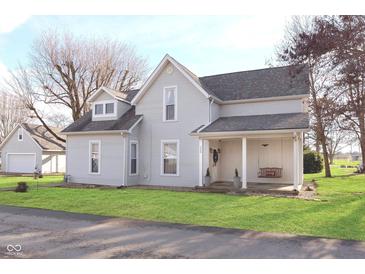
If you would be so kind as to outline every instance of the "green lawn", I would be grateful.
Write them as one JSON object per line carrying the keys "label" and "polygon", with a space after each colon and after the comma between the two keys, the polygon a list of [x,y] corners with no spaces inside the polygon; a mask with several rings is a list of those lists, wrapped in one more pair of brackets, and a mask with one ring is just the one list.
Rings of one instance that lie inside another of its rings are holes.
{"label": "green lawn", "polygon": [[335,159],[334,164],[333,166],[338,167],[341,165],[352,166],[356,166],[360,165],[360,161],[356,161],[340,160],[336,160]]}
{"label": "green lawn", "polygon": [[31,187],[36,187],[38,182],[39,186],[51,183],[59,183],[63,182],[63,176],[43,176],[43,178],[35,179],[34,180],[32,176],[3,176],[5,177],[0,177],[0,189],[2,188],[13,187],[17,186],[18,181],[19,182],[25,182]]}
{"label": "green lawn", "polygon": [[181,223],[245,229],[260,231],[285,232],[306,235],[311,235],[346,239],[365,240],[365,175],[351,176],[353,169],[345,169],[333,168],[335,178],[325,179],[322,174],[305,175],[306,180],[317,179],[318,183],[319,201],[307,201],[298,199],[252,196],[236,196],[217,194],[178,192],[158,190],[126,189],[122,190],[108,189],[73,189],[49,188],[31,191],[27,193],[0,192],[0,204],[15,205],[94,214]]}

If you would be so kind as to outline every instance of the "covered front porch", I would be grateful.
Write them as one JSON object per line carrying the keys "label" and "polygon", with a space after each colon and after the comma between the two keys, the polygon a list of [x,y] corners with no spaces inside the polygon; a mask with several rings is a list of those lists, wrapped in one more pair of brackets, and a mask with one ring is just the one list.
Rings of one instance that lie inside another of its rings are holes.
{"label": "covered front porch", "polygon": [[[303,132],[299,131],[286,132],[280,132],[253,134],[248,133],[244,134],[231,133],[221,134],[211,134],[199,136],[199,186],[219,191],[224,192],[232,190],[238,191],[287,192],[299,191],[303,183]],[[236,168],[241,183],[238,187],[233,184]],[[207,170],[209,170],[210,177],[208,181],[206,176]]]}

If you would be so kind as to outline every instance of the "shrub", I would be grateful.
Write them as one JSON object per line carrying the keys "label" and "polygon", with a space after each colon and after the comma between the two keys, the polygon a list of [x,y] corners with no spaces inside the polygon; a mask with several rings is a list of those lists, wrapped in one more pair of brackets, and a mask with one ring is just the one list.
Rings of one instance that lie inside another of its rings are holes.
{"label": "shrub", "polygon": [[323,160],[321,155],[315,151],[305,150],[304,153],[304,160],[303,158],[304,166],[304,172],[305,174],[310,173],[318,173],[322,171],[323,169]]}

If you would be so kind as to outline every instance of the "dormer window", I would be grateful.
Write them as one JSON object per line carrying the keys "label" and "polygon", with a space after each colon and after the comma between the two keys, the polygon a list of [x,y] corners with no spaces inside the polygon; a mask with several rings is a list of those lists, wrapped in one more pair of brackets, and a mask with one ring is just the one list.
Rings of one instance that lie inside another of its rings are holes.
{"label": "dormer window", "polygon": [[24,129],[20,128],[18,130],[18,141],[23,141],[23,130]]}
{"label": "dormer window", "polygon": [[108,114],[113,114],[114,112],[114,103],[106,103],[105,106],[105,113]]}
{"label": "dormer window", "polygon": [[116,115],[116,111],[115,102],[113,101],[100,101],[94,104],[94,116],[101,117],[107,117],[114,116]]}
{"label": "dormer window", "polygon": [[177,89],[176,85],[171,87],[165,87],[163,91],[163,121],[177,121]]}
{"label": "dormer window", "polygon": [[101,104],[95,104],[95,115],[103,115],[103,106],[105,105]]}

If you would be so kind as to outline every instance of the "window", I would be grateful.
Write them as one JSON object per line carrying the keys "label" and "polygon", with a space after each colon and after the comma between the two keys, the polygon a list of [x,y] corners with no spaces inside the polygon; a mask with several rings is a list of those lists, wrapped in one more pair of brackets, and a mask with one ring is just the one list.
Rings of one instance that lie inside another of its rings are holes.
{"label": "window", "polygon": [[89,144],[89,172],[92,174],[100,174],[100,141],[90,141]]}
{"label": "window", "polygon": [[20,128],[18,130],[18,141],[23,141],[23,130],[24,129]]}
{"label": "window", "polygon": [[103,104],[95,104],[95,115],[103,115]]}
{"label": "window", "polygon": [[136,141],[131,141],[130,144],[130,175],[137,175],[138,173],[138,142]]}
{"label": "window", "polygon": [[177,140],[162,140],[161,143],[161,175],[171,175],[178,176],[179,174],[179,141]]}
{"label": "window", "polygon": [[111,101],[98,101],[98,103],[95,103],[94,108],[94,115],[97,116],[101,117],[104,116],[114,116],[116,115],[116,111],[115,102]]}
{"label": "window", "polygon": [[114,112],[114,103],[106,103],[105,106],[105,113],[108,114],[113,114]]}
{"label": "window", "polygon": [[171,87],[165,87],[164,89],[163,96],[163,121],[176,121],[177,119],[177,88],[178,87],[175,86]]}

